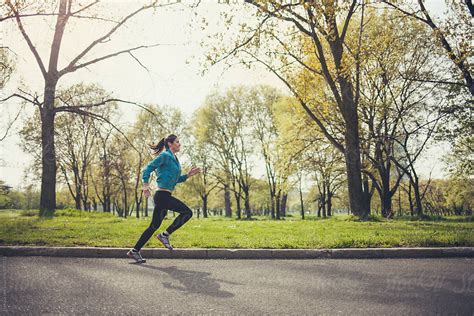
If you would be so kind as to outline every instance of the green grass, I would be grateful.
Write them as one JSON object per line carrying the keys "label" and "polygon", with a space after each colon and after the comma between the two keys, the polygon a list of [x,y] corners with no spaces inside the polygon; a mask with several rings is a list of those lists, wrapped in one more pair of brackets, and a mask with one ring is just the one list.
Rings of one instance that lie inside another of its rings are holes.
{"label": "green grass", "polygon": [[[199,219],[193,218],[180,229],[173,234],[172,241],[176,248],[321,248],[372,247],[417,247],[440,246],[474,246],[474,225],[473,216],[456,216],[418,220],[406,218],[391,220],[373,216],[370,221],[359,221],[351,216],[339,215],[328,219],[317,219],[313,217],[303,221],[295,217],[289,217],[284,220],[279,221],[258,217],[252,221],[218,218]],[[38,218],[38,211],[26,211],[4,210],[0,212],[0,245],[89,246],[114,247],[132,247],[150,222],[152,218],[119,218],[110,214],[70,210],[58,210],[53,218]],[[171,211],[158,232],[166,228],[174,220]],[[162,247],[153,236],[145,247]]]}

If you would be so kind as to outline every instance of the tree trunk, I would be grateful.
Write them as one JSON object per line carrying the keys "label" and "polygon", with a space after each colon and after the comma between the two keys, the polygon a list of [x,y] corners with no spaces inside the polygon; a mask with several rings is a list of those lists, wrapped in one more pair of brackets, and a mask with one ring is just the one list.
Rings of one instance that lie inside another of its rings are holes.
{"label": "tree trunk", "polygon": [[111,203],[110,190],[111,192],[110,185],[110,161],[109,161],[107,153],[107,149],[104,148],[104,199],[106,208],[105,211],[107,212],[111,212]]}
{"label": "tree trunk", "polygon": [[41,116],[42,140],[42,171],[41,186],[40,209],[39,215],[44,216],[53,215],[56,208],[56,178],[57,166],[54,137],[55,99],[56,88],[59,77],[57,69],[62,38],[69,15],[67,15],[67,0],[61,0],[59,4],[59,12],[56,23],[55,30],[51,47],[48,70],[45,76],[44,103],[40,111]]}
{"label": "tree trunk", "polygon": [[275,219],[275,194],[273,190],[270,190],[270,199],[271,203],[270,207],[271,217],[273,219]]}
{"label": "tree trunk", "polygon": [[236,193],[234,194],[236,201],[237,215],[237,219],[241,219],[241,209],[240,194]]}
{"label": "tree trunk", "polygon": [[398,195],[398,216],[402,216],[402,212],[401,199],[401,189],[399,186]]}
{"label": "tree trunk", "polygon": [[111,210],[111,200],[110,195],[107,195],[105,198],[106,204],[106,208],[108,213],[109,212],[110,214]]}
{"label": "tree trunk", "polygon": [[382,188],[383,189],[382,193],[383,192],[380,197],[381,207],[381,212],[383,217],[387,218],[391,218],[393,214],[392,213],[392,203],[389,192],[385,192],[385,190],[386,189]]}
{"label": "tree trunk", "polygon": [[249,219],[251,218],[250,200],[249,190],[247,187],[245,191],[244,189],[244,203],[246,215],[246,218]]}
{"label": "tree trunk", "polygon": [[390,187],[389,178],[389,174],[382,174],[381,177],[381,186],[382,184],[380,200],[381,198],[381,212],[383,217],[387,218],[391,218],[393,214],[392,213],[392,205]]}
{"label": "tree trunk", "polygon": [[412,197],[412,184],[410,180],[408,188],[408,195],[410,210],[410,214],[413,218],[414,214],[414,209]]}
{"label": "tree trunk", "polygon": [[126,218],[128,213],[128,198],[127,194],[126,183],[125,184],[124,179],[121,179],[123,188],[123,193],[124,197],[123,201],[124,205],[123,212],[124,217]]}
{"label": "tree trunk", "polygon": [[80,193],[76,193],[75,198],[74,196],[75,204],[75,208],[78,210],[82,209],[81,208],[81,198]]}
{"label": "tree trunk", "polygon": [[326,207],[327,203],[325,189],[323,189],[323,194],[321,198],[322,214],[322,215],[325,219],[327,215],[326,211]]}
{"label": "tree trunk", "polygon": [[304,207],[303,196],[301,186],[300,184],[299,189],[300,203],[301,217],[303,220],[305,215],[304,212]]}
{"label": "tree trunk", "polygon": [[286,194],[287,193],[283,194],[282,200],[281,205],[282,203],[281,209],[283,217],[286,217],[286,208],[288,195]]}
{"label": "tree trunk", "polygon": [[140,211],[141,202],[136,201],[136,218],[140,218],[140,217],[139,213]]}
{"label": "tree trunk", "polygon": [[418,216],[422,216],[423,214],[422,204],[420,192],[419,187],[419,181],[417,176],[415,175],[414,174],[413,185],[414,193],[415,197],[416,209],[416,213]]}
{"label": "tree trunk", "polygon": [[370,194],[369,181],[368,176],[365,174],[363,174],[363,193],[364,191],[366,195],[366,199],[365,203],[367,206],[367,214],[369,215],[371,212],[371,201],[372,195]]}
{"label": "tree trunk", "polygon": [[317,217],[320,218],[321,216],[322,201],[322,197],[320,196],[318,199],[318,204]]}
{"label": "tree trunk", "polygon": [[368,215],[368,208],[365,204],[367,203],[367,198],[362,189],[360,153],[359,136],[358,129],[357,114],[351,113],[346,123],[345,141],[346,145],[344,154],[345,158],[347,174],[349,201],[349,205],[352,213],[357,216],[364,218]]}
{"label": "tree trunk", "polygon": [[225,186],[224,191],[225,209],[225,216],[228,217],[232,217],[231,201],[230,194],[228,186]]}
{"label": "tree trunk", "polygon": [[[343,117],[345,125],[345,143],[344,152],[347,174],[349,201],[350,210],[353,214],[362,218],[366,218],[368,214],[367,198],[362,188],[362,174],[360,151],[359,122],[357,110],[357,106],[353,92],[353,84],[344,76],[343,53],[344,50],[343,43],[335,37],[328,40],[338,74],[337,75],[337,82],[340,88],[340,102],[338,106]],[[330,26],[333,31],[337,29],[335,16],[333,15],[329,21]]]}
{"label": "tree trunk", "polygon": [[54,136],[54,118],[55,114],[53,110],[55,94],[55,88],[56,84],[46,83],[45,94],[45,104],[41,111],[41,125],[42,131],[41,135],[42,139],[42,172],[41,185],[40,208],[39,216],[49,216],[53,215],[56,208],[56,174],[57,170],[55,149]]}
{"label": "tree trunk", "polygon": [[279,220],[281,219],[281,213],[280,208],[281,206],[280,193],[277,193],[276,196],[275,205],[276,215],[276,219]]}
{"label": "tree trunk", "polygon": [[208,217],[208,213],[207,208],[208,197],[207,195],[203,195],[202,198],[202,205],[203,213],[203,217],[206,218]]}
{"label": "tree trunk", "polygon": [[330,217],[332,216],[332,198],[333,194],[330,189],[328,184],[327,191],[327,216]]}

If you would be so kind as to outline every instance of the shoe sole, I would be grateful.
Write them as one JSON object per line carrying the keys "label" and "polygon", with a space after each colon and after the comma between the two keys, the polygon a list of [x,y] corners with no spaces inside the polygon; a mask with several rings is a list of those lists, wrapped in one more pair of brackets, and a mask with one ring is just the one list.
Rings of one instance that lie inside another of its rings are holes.
{"label": "shoe sole", "polygon": [[160,235],[156,235],[156,237],[163,245],[163,246],[171,251],[173,250],[173,247],[172,246],[168,247],[165,243],[160,237]]}
{"label": "shoe sole", "polygon": [[127,256],[132,259],[135,260],[136,263],[146,263],[146,259],[142,259],[141,261],[134,258],[131,254],[127,253]]}

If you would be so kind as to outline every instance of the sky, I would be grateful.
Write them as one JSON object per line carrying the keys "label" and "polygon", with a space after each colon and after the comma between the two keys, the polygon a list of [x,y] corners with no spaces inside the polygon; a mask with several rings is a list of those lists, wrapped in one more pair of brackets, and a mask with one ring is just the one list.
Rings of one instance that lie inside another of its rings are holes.
{"label": "sky", "polygon": [[[202,0],[197,9],[191,10],[188,6],[191,2],[141,13],[135,17],[122,29],[113,35],[108,42],[99,45],[88,55],[91,59],[113,51],[143,45],[160,44],[156,47],[139,50],[134,54],[147,69],[142,68],[134,59],[127,55],[119,56],[78,71],[61,79],[59,88],[81,82],[98,84],[118,98],[139,102],[174,106],[180,109],[188,116],[202,104],[207,94],[215,90],[222,90],[235,85],[268,84],[288,93],[281,81],[263,68],[250,69],[237,65],[227,69],[222,63],[212,67],[202,74],[206,50],[199,45],[205,38],[223,28],[218,14],[225,10],[240,8],[241,4],[219,4],[217,0]],[[16,25],[11,21],[0,22],[0,41],[14,52],[17,68],[9,83],[0,94],[0,99],[9,95],[19,87],[25,87],[29,90],[42,94],[43,79],[30,51],[21,36]],[[27,106],[5,140],[0,143],[0,179],[17,189],[31,182],[30,168],[32,157],[22,151],[19,146],[20,140],[18,133],[23,121],[33,112],[33,106]],[[77,22],[68,24],[61,48],[59,66],[64,66],[93,40],[108,30],[111,24],[100,23],[87,19],[81,19]],[[35,17],[24,19],[25,27],[43,60],[47,62],[55,22],[51,19]],[[422,176],[427,176],[432,170],[432,176],[438,178],[445,176],[440,158],[446,150],[445,144],[429,149],[419,162],[419,168]],[[121,16],[137,8],[138,1],[109,1],[102,2],[100,9],[107,17]],[[0,125],[0,133],[4,133],[6,124],[17,114],[19,107],[18,102],[13,101],[2,105]],[[121,105],[121,124],[133,124],[137,108],[130,105]],[[427,2],[434,13],[441,14],[442,0],[434,0]],[[204,31],[201,27],[201,18],[205,18],[209,25]],[[244,19],[248,17],[243,10],[235,19]]]}

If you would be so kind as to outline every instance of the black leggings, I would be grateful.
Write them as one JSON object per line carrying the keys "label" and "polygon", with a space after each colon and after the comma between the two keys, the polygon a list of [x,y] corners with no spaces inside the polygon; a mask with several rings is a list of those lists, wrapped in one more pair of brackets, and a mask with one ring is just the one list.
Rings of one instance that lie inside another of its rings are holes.
{"label": "black leggings", "polygon": [[180,213],[178,217],[176,217],[172,224],[166,229],[169,234],[171,234],[185,223],[192,217],[192,210],[182,202],[171,195],[171,192],[165,191],[156,191],[153,198],[155,206],[154,207],[152,219],[150,226],[143,232],[140,238],[137,242],[134,248],[139,251],[151,237],[160,226],[167,213],[167,210],[171,210]]}

